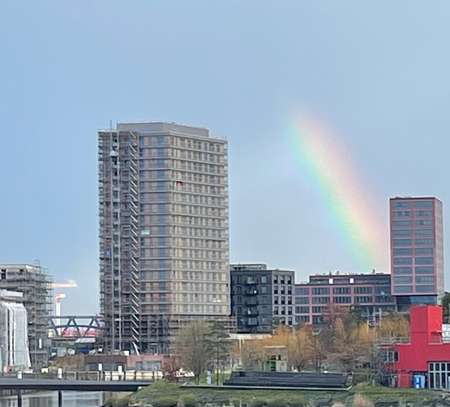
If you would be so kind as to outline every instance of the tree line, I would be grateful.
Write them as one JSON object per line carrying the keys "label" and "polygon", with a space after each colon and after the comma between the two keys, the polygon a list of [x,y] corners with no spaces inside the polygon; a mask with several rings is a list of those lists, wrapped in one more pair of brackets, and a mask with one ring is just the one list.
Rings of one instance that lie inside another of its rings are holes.
{"label": "tree line", "polygon": [[407,338],[409,334],[409,320],[404,316],[395,312],[383,317],[375,327],[370,326],[359,314],[341,307],[330,307],[324,317],[324,323],[318,327],[307,325],[292,327],[280,326],[268,337],[237,342],[230,339],[226,326],[220,322],[210,323],[202,321],[193,321],[180,330],[174,341],[172,356],[166,361],[164,369],[166,375],[170,376],[180,369],[193,373],[196,383],[207,370],[215,373],[215,382],[220,383],[224,371],[240,365],[244,369],[262,370],[267,360],[266,348],[270,346],[283,346],[287,352],[288,369],[294,371],[309,371],[336,370],[349,372],[361,367],[372,369],[380,375],[384,373],[378,343],[383,342],[393,342],[399,338]]}

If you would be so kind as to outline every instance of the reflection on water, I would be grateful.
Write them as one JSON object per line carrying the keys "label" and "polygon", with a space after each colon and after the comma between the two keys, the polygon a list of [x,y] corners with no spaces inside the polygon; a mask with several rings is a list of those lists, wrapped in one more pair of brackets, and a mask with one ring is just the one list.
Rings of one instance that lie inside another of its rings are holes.
{"label": "reflection on water", "polygon": [[[102,405],[104,401],[104,393],[100,392],[72,392],[68,391],[63,393],[63,407],[97,407]],[[42,392],[27,395],[23,395],[22,407],[58,407],[57,392]],[[17,407],[17,398],[13,396],[9,397],[0,397],[0,407]]]}

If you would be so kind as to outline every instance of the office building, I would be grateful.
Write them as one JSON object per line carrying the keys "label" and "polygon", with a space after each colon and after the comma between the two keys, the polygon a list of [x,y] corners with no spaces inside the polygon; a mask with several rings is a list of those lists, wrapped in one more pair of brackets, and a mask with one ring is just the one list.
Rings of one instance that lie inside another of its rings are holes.
{"label": "office building", "polygon": [[48,365],[48,361],[50,346],[50,341],[48,337],[48,331],[49,321],[52,311],[52,299],[51,280],[44,268],[38,265],[22,264],[0,264],[0,289],[19,292],[23,295],[22,300],[27,313],[28,329],[28,341],[32,367],[37,369]]}
{"label": "office building", "polygon": [[121,123],[114,129],[99,131],[99,200],[100,222],[100,298],[101,312],[106,324],[105,347],[108,351],[127,350],[134,352],[164,353],[169,351],[170,340],[179,328],[188,321],[197,319],[220,320],[229,317],[229,282],[227,144],[225,140],[211,137],[207,129],[168,123]]}
{"label": "office building", "polygon": [[333,308],[342,307],[349,309],[353,309],[370,322],[376,325],[380,316],[388,312],[395,311],[396,307],[395,298],[391,297],[390,275],[385,273],[373,273],[366,274],[346,274],[336,273],[310,276],[308,282],[295,284],[295,310],[295,324],[309,324],[318,325],[324,323],[327,315]]}
{"label": "office building", "polygon": [[235,264],[230,266],[231,274],[231,312],[236,321],[238,333],[269,333],[279,324],[291,326],[294,324],[293,313],[293,292],[295,272],[286,270],[270,269],[264,264]]}
{"label": "office building", "polygon": [[410,197],[406,198],[390,198],[390,227],[392,294],[397,297],[398,306],[400,311],[408,309],[411,304],[436,304],[444,291],[443,227],[443,217],[442,202],[435,197]]}

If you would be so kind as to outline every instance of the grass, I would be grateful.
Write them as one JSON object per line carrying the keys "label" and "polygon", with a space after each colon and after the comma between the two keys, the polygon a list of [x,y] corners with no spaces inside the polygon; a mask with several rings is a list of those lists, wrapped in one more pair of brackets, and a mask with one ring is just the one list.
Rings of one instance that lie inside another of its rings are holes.
{"label": "grass", "polygon": [[371,407],[376,401],[400,401],[413,403],[417,405],[441,398],[441,393],[429,390],[422,390],[390,388],[365,384],[358,384],[348,392],[317,391],[281,390],[240,390],[205,388],[187,388],[171,383],[161,381],[139,391],[131,397],[132,401],[146,405],[150,404],[154,407],[190,407],[203,406],[207,404],[228,405],[255,407],[306,407],[310,401],[331,400],[336,403],[341,402],[343,406],[351,405],[365,407]]}

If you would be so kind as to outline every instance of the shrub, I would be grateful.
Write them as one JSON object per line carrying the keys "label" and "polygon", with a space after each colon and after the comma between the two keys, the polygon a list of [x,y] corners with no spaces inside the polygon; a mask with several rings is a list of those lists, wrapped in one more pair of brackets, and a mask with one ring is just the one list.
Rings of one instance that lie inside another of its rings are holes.
{"label": "shrub", "polygon": [[149,400],[152,406],[155,407],[176,407],[178,403],[178,399],[173,397],[167,396],[163,397],[156,398]]}
{"label": "shrub", "polygon": [[184,394],[186,395],[182,395],[178,401],[178,405],[184,407],[196,407],[198,404],[198,398],[193,394]]}
{"label": "shrub", "polygon": [[264,407],[268,405],[267,400],[259,398],[255,398],[249,403],[250,407]]}
{"label": "shrub", "polygon": [[359,394],[357,394],[354,396],[353,405],[355,407],[374,407],[374,405],[371,401]]}

